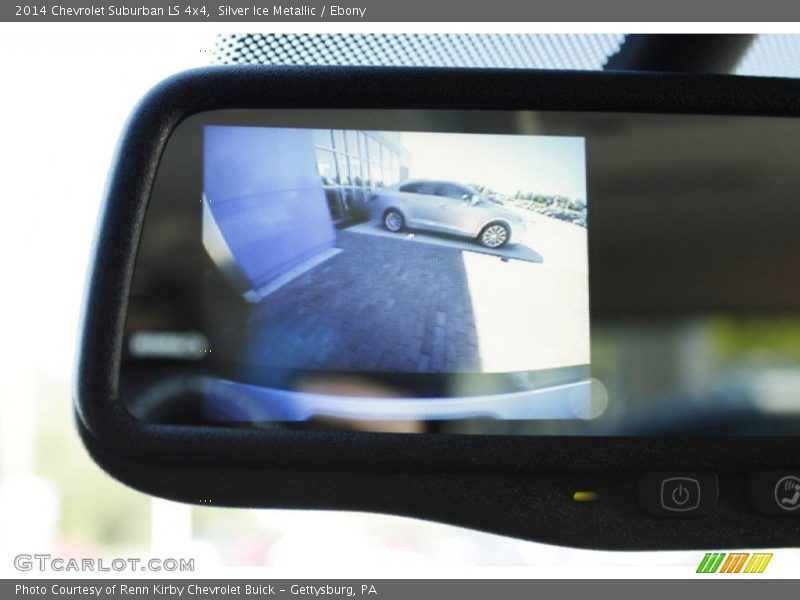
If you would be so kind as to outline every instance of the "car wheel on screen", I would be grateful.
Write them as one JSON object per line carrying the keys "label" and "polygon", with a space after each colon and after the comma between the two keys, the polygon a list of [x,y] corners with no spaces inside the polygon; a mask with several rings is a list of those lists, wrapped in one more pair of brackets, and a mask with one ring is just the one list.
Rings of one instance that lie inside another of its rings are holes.
{"label": "car wheel on screen", "polygon": [[506,244],[510,236],[510,231],[505,225],[498,223],[494,223],[486,226],[481,233],[479,237],[480,244],[491,249],[496,249],[500,248]]}
{"label": "car wheel on screen", "polygon": [[398,232],[402,230],[404,226],[404,217],[398,210],[390,209],[384,213],[383,222],[386,229],[392,232]]}

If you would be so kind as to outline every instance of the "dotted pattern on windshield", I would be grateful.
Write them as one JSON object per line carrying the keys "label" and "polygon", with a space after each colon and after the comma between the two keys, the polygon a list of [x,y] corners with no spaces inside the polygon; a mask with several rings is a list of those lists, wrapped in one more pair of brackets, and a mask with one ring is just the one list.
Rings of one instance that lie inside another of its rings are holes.
{"label": "dotted pattern on windshield", "polygon": [[526,68],[600,70],[610,56],[617,52],[624,39],[624,35],[608,34],[579,35],[575,34],[529,35],[489,34],[230,34],[219,36],[214,49],[214,63],[220,64],[395,66]]}

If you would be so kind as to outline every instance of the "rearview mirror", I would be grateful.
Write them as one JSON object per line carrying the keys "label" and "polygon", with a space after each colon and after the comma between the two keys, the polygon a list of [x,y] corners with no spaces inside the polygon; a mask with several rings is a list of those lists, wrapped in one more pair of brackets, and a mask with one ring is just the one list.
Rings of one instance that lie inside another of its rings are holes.
{"label": "rearview mirror", "polygon": [[[185,502],[230,506],[353,509],[409,515],[561,544],[621,549],[786,546],[800,544],[800,403],[795,391],[800,383],[800,243],[798,82],[747,78],[517,71],[256,67],[192,71],[166,81],[145,98],[127,126],[110,179],[86,301],[76,400],[77,426],[94,459],[116,478],[143,491]],[[502,199],[473,210],[440,210],[424,191],[451,184],[478,187]]]}

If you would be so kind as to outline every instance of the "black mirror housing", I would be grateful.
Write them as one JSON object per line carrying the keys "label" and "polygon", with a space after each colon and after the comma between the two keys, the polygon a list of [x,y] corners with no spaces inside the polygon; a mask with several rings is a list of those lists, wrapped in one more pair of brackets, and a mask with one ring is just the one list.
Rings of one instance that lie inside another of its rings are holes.
{"label": "black mirror housing", "polygon": [[[119,377],[129,293],[148,202],[161,157],[173,131],[183,120],[205,111],[267,108],[326,109],[537,110],[800,117],[800,83],[788,80],[712,76],[437,69],[233,67],[203,69],[180,74],[156,87],[137,107],[122,138],[108,184],[86,296],[75,396],[76,424],[93,459],[115,478],[141,491],[182,502],[217,506],[360,510],[411,516],[562,545],[626,550],[797,546],[800,541],[800,520],[792,514],[771,516],[758,508],[765,484],[800,472],[800,443],[793,436],[747,439],[728,437],[608,437],[455,435],[276,430],[150,423],[133,418],[120,400]],[[677,499],[696,481],[703,501],[714,496],[713,508],[686,519],[664,507],[655,489],[673,479],[681,486]]]}

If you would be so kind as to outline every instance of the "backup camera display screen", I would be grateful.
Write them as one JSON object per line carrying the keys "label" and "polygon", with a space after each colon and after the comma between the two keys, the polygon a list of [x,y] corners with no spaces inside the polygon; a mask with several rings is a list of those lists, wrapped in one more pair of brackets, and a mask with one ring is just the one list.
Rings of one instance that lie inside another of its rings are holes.
{"label": "backup camera display screen", "polygon": [[[203,133],[203,197],[201,202],[203,247],[221,276],[210,285],[225,286],[241,300],[239,308],[229,312],[226,331],[208,343],[215,356],[242,366],[236,381],[209,382],[207,409],[223,418],[237,418],[239,413],[298,421],[314,417],[447,419],[482,414],[503,418],[575,418],[588,404],[589,326],[585,151],[583,138],[576,137],[225,126],[205,126]],[[405,376],[440,382],[422,397],[404,389]],[[494,389],[480,396],[470,392],[470,378],[486,374],[495,376]],[[283,385],[245,384],[266,371],[275,372]]]}
{"label": "backup camera display screen", "polygon": [[150,422],[322,430],[551,435],[793,434],[800,431],[800,405],[794,391],[800,378],[800,242],[796,120],[750,117],[494,111],[282,110],[217,111],[191,117],[178,127],[166,147],[152,191],[133,275],[120,378],[120,396],[131,414]]}

